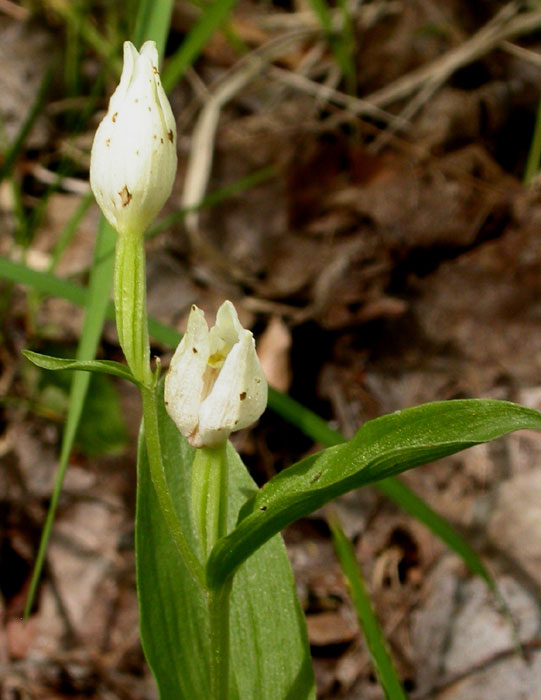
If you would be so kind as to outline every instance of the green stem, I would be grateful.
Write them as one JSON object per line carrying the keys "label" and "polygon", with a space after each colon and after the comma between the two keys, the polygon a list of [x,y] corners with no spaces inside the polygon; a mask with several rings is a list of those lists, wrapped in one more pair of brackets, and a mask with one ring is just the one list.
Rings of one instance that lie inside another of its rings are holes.
{"label": "green stem", "polygon": [[157,398],[155,387],[145,387],[141,389],[146,447],[152,481],[162,513],[166,521],[169,532],[184,562],[195,580],[206,591],[206,583],[204,570],[202,565],[185,536],[180,524],[174,505],[169,492],[164,469],[159,434]]}
{"label": "green stem", "polygon": [[[206,561],[216,542],[227,534],[228,480],[227,444],[216,448],[203,448],[196,450],[192,470],[192,510],[194,523],[204,560]],[[229,692],[229,600],[231,588],[231,581],[227,581],[222,587],[209,592],[208,599],[211,651],[211,684],[213,700],[227,700]]]}
{"label": "green stem", "polygon": [[228,700],[229,694],[229,607],[231,587],[230,581],[223,586],[209,593],[208,598],[212,661],[211,674],[211,687],[213,700]]}
{"label": "green stem", "polygon": [[117,236],[114,278],[114,294],[117,330],[119,341],[127,362],[134,376],[140,381],[148,386],[152,383],[152,376],[150,366],[150,354],[146,305],[146,286],[144,241],[143,236],[136,233],[128,233]]}
{"label": "green stem", "polygon": [[206,590],[206,581],[203,567],[190,545],[183,532],[169,492],[163,465],[159,431],[156,387],[150,365],[150,353],[146,304],[146,287],[144,237],[134,232],[117,236],[115,263],[114,291],[117,331],[121,347],[134,377],[143,385],[141,389],[146,446],[151,476],[162,513],[165,519],[171,536],[189,571],[200,586]]}
{"label": "green stem", "polygon": [[227,534],[228,478],[228,470],[226,452],[226,444],[217,448],[201,448],[196,450],[192,470],[192,511],[194,523],[204,561],[206,561],[212,549],[218,540]]}

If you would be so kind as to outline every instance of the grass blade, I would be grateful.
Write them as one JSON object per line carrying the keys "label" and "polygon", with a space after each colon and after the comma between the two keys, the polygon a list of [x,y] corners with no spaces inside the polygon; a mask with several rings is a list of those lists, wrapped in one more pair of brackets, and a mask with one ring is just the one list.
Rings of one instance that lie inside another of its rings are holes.
{"label": "grass blade", "polygon": [[49,272],[54,272],[61,258],[73,240],[79,225],[84,217],[93,201],[93,194],[90,192],[83,196],[76,209],[63,228],[51,254],[51,258],[47,270]]}
{"label": "grass blade", "polygon": [[0,182],[11,173],[12,169],[20,154],[26,140],[37,118],[43,110],[45,100],[55,74],[57,62],[55,59],[46,72],[34,101],[18,133],[13,142],[4,155],[3,161],[0,167]]}
{"label": "grass blade", "polygon": [[372,607],[371,601],[366,589],[361,570],[358,564],[353,547],[344,532],[336,515],[332,515],[329,520],[335,551],[344,575],[347,581],[351,597],[356,611],[359,624],[364,634],[370,655],[377,673],[380,683],[384,690],[388,700],[407,700],[407,698],[387,647],[386,640],[378,620]]}
{"label": "grass blade", "polygon": [[[115,241],[115,234],[111,227],[102,219],[97,238],[94,255],[94,263],[92,267],[85,316],[81,338],[77,352],[77,360],[90,360],[94,359],[101,334],[108,304],[114,258],[111,254]],[[58,468],[45,524],[42,533],[24,612],[24,618],[27,619],[31,610],[44,562],[56,511],[66,472],[88,388],[91,374],[84,372],[77,372],[72,379],[67,417],[63,434]]]}
{"label": "grass blade", "polygon": [[538,104],[535,124],[527,160],[525,171],[523,177],[524,185],[531,186],[535,180],[540,168],[541,158],[541,99]]}
{"label": "grass blade", "polygon": [[333,18],[330,9],[325,0],[309,0],[310,4],[320,23],[327,37],[327,40],[331,49],[334,54],[336,61],[346,80],[347,88],[350,93],[354,94],[356,90],[356,73],[355,66],[352,55],[352,51],[354,38],[347,6],[340,2],[343,25],[342,29],[338,33],[333,26]]}
{"label": "grass blade", "polygon": [[33,269],[23,263],[16,262],[2,256],[0,256],[0,275],[3,279],[22,284],[51,297],[56,297],[64,299],[80,307],[84,307],[88,296],[88,289],[82,286],[58,277],[50,273]]}
{"label": "grass blade", "polygon": [[238,0],[215,0],[206,6],[201,17],[196,25],[191,30],[179,49],[170,59],[162,74],[162,82],[166,92],[170,91],[178,82],[186,70],[195,60],[210,37],[226,19],[236,4]]}
{"label": "grass blade", "polygon": [[141,0],[137,16],[133,37],[133,42],[138,48],[147,40],[154,40],[157,45],[160,58],[163,58],[164,49],[169,29],[173,5],[173,0]]}

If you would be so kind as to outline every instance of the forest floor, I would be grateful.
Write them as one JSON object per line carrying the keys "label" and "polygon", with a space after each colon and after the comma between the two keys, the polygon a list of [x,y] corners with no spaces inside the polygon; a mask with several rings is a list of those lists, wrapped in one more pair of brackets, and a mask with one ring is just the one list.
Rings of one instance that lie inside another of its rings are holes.
{"label": "forest floor", "polygon": [[[296,398],[349,436],[367,419],[426,401],[471,397],[507,399],[541,410],[541,183],[532,149],[541,82],[541,11],[535,3],[452,0],[378,0],[352,5],[349,85],[308,3],[240,1],[224,33],[216,33],[170,98],[178,123],[179,173],[165,216],[218,191],[222,197],[157,232],[148,243],[149,313],[182,331],[193,302],[212,316],[225,297],[234,301],[244,325],[253,329],[270,384]],[[94,379],[68,472],[37,601],[27,626],[20,621],[55,475],[70,379],[56,379],[28,365],[20,350],[74,354],[84,313],[66,301],[0,280],[0,615],[0,693],[1,700],[71,698],[154,700],[157,695],[139,643],[133,545],[136,439],[140,414],[136,391],[119,381]],[[411,471],[401,478],[456,528],[487,563],[512,614],[524,654],[518,654],[514,630],[485,584],[421,524],[370,487],[338,500],[337,510],[355,549],[397,666],[411,700],[541,700],[541,435],[525,431]],[[36,121],[13,170],[20,198],[8,178],[0,184],[0,255],[46,271],[60,236],[88,193],[86,175],[92,135],[107,102],[74,138],[56,75],[45,108]],[[334,552],[323,511],[284,531],[307,622],[320,698],[377,700],[382,698]],[[0,3],[2,110],[5,138],[14,138],[42,81],[60,29],[53,13],[32,15],[8,1]],[[259,484],[315,448],[307,438],[269,410],[254,429],[239,432],[233,440]],[[56,275],[85,283],[90,268],[99,213],[90,203],[55,268]],[[169,48],[171,52],[196,20],[194,5],[175,4]],[[44,197],[60,157],[68,151],[80,167]],[[121,360],[113,323],[107,322],[99,356]],[[205,110],[219,114],[216,130],[194,127]],[[33,215],[45,200],[34,228],[22,232],[20,210]],[[98,58],[89,51],[83,65],[88,83],[95,76]],[[157,344],[152,348],[166,366],[172,353]],[[251,51],[240,61],[232,36]]]}

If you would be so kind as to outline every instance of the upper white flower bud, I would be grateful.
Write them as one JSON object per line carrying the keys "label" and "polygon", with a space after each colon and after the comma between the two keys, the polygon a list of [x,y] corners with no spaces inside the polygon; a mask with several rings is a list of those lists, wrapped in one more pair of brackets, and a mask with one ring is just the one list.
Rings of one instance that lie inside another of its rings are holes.
{"label": "upper white flower bud", "polygon": [[216,447],[224,443],[232,432],[248,426],[259,418],[265,409],[267,401],[267,384],[255,350],[255,343],[251,332],[242,327],[233,304],[226,300],[218,310],[215,325],[209,330],[203,312],[193,305],[189,318],[186,332],[173,357],[165,381],[165,401],[166,409],[180,431],[194,447]]}
{"label": "upper white flower bud", "polygon": [[120,82],[110,100],[108,111],[97,130],[92,147],[90,169],[90,184],[100,208],[111,225],[121,234],[128,232],[141,233],[152,223],[170,194],[174,181],[177,163],[176,144],[176,126],[169,102],[161,85],[158,70],[158,56],[155,43],[147,40],[139,54],[133,44],[127,41],[124,45],[124,63]]}

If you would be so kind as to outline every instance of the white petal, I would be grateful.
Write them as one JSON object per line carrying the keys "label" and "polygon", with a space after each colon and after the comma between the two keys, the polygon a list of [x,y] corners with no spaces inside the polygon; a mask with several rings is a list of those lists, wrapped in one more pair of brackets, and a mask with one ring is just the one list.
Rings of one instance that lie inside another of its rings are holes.
{"label": "white petal", "polygon": [[199,420],[199,413],[204,383],[204,376],[209,355],[209,335],[208,328],[203,312],[198,308],[194,306],[190,314],[186,332],[173,357],[165,380],[164,395],[166,409],[181,433],[187,438],[196,430]]}
{"label": "white petal", "polygon": [[251,333],[246,332],[240,342],[246,346],[245,356],[246,360],[244,371],[244,391],[246,395],[244,399],[240,401],[240,405],[238,417],[234,429],[237,430],[247,427],[257,420],[262,414],[267,406],[268,392],[268,386],[258,357],[255,350],[255,343]]}
{"label": "white petal", "polygon": [[156,44],[153,40],[149,40],[144,42],[139,52],[141,56],[146,56],[149,60],[153,67],[158,71],[159,59]]}
{"label": "white petal", "polygon": [[132,81],[137,60],[139,55],[134,45],[129,41],[125,41],[123,47],[123,66],[119,84],[110,99],[109,106],[109,111],[116,111],[119,104],[122,104]]}
{"label": "white petal", "polygon": [[199,417],[199,432],[203,444],[213,447],[221,443],[233,432],[249,425],[259,418],[266,406],[267,386],[255,350],[255,346],[252,334],[248,331],[241,328],[241,336],[228,355],[209,396],[202,402]]}

